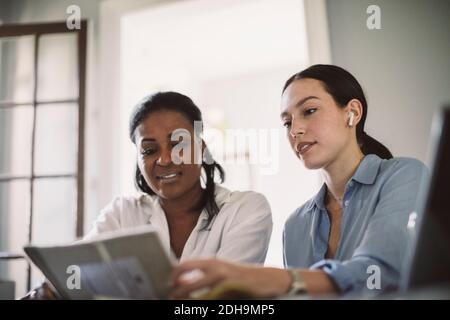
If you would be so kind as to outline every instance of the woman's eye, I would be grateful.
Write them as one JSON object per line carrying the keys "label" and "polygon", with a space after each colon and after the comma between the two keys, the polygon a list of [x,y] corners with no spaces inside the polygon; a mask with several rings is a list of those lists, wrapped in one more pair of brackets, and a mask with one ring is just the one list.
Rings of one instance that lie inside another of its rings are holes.
{"label": "woman's eye", "polygon": [[146,149],[141,152],[141,154],[146,156],[153,155],[156,151],[156,149],[150,148]]}
{"label": "woman's eye", "polygon": [[317,108],[309,108],[304,111],[304,115],[307,116],[312,114],[316,112],[317,110]]}

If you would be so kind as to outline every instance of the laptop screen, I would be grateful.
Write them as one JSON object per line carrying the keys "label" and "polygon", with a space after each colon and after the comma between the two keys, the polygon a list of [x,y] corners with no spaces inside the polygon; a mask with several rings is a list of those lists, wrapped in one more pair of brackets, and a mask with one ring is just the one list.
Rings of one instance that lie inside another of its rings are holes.
{"label": "laptop screen", "polygon": [[433,125],[431,157],[431,175],[427,191],[423,200],[423,210],[419,215],[419,220],[416,226],[416,241],[403,285],[404,289],[415,289],[429,287],[442,286],[450,284],[450,106],[442,109],[440,113],[434,120]]}

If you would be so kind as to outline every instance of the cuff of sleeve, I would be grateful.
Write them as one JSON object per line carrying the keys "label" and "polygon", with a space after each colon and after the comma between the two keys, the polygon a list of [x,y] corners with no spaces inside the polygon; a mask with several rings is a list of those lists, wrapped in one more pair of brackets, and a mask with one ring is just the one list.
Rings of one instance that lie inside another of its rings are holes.
{"label": "cuff of sleeve", "polygon": [[352,290],[354,281],[352,274],[348,268],[341,263],[334,260],[322,260],[310,266],[310,269],[317,270],[321,270],[325,272],[331,279],[335,284],[341,293],[344,293]]}

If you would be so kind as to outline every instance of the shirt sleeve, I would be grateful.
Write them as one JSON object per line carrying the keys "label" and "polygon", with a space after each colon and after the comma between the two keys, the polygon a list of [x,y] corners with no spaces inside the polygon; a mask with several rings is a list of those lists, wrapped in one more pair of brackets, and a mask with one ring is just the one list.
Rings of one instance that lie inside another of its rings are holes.
{"label": "shirt sleeve", "polygon": [[427,177],[428,171],[420,161],[412,160],[398,165],[398,168],[386,181],[380,191],[379,201],[371,218],[362,241],[355,251],[351,259],[344,261],[329,259],[322,260],[311,266],[311,269],[320,269],[327,273],[341,292],[346,293],[353,291],[368,292],[387,291],[398,287],[403,261],[406,251],[412,240],[407,228],[409,214],[415,210],[415,206],[422,182]]}
{"label": "shirt sleeve", "polygon": [[239,205],[229,226],[224,231],[221,245],[216,255],[217,258],[225,259],[237,262],[241,262],[263,264],[265,260],[272,230],[272,218],[270,205],[264,196],[258,193],[252,192],[245,196]]}
{"label": "shirt sleeve", "polygon": [[121,203],[122,202],[120,197],[117,197],[103,209],[102,209],[98,218],[94,221],[93,226],[89,232],[84,236],[83,240],[89,240],[93,239],[102,233],[112,231],[118,230],[121,228],[119,216],[120,216],[120,211],[122,206]]}

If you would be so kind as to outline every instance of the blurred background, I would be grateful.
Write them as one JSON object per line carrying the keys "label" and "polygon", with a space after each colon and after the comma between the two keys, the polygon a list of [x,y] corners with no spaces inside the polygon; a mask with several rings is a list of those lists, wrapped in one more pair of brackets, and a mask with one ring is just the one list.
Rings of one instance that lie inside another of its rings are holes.
{"label": "blurred background", "polygon": [[[22,295],[39,280],[39,275],[19,257],[25,244],[54,244],[70,242],[86,233],[101,210],[114,196],[134,193],[133,174],[135,151],[127,132],[129,112],[143,96],[159,90],[173,90],[189,95],[202,110],[206,127],[224,132],[228,129],[255,129],[274,130],[277,142],[268,146],[275,173],[264,173],[265,163],[224,164],[227,175],[225,186],[231,189],[259,191],[267,197],[272,207],[274,227],[266,265],[282,266],[281,236],[284,222],[293,211],[317,192],[322,182],[317,172],[305,170],[290,149],[279,116],[279,103],[282,86],[289,76],[315,63],[333,63],[348,69],[362,84],[369,102],[369,113],[365,131],[387,145],[395,156],[414,157],[426,162],[428,143],[433,112],[450,100],[450,2],[446,0],[201,0],[167,1],[143,0],[0,0],[0,253],[0,279],[16,280],[16,296]],[[65,21],[78,12],[84,21],[80,29],[69,30]],[[370,27],[374,12],[367,9],[371,4],[379,7],[379,29]],[[236,152],[248,161],[252,149],[245,145]]]}

